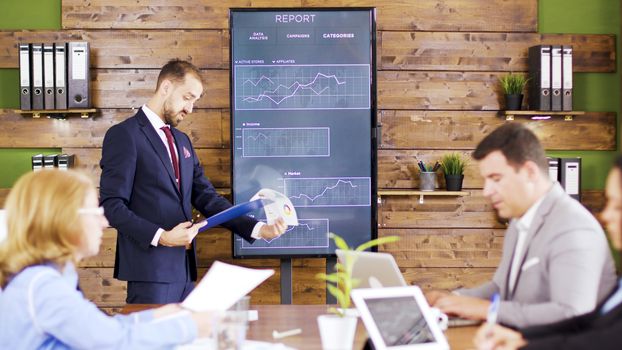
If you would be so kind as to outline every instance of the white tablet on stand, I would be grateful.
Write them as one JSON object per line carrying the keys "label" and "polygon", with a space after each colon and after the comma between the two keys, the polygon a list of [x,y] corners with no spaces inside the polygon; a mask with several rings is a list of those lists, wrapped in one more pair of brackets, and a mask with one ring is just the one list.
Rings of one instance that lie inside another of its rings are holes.
{"label": "white tablet on stand", "polygon": [[352,290],[352,298],[360,314],[375,349],[380,350],[390,349],[448,350],[449,346],[445,337],[421,290],[415,286],[401,287],[358,289]]}

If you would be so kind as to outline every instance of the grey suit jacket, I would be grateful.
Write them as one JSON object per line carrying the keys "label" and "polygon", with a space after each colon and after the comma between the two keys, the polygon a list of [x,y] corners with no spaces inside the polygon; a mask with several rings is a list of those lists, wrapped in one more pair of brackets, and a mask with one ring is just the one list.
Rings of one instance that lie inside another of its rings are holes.
{"label": "grey suit jacket", "polygon": [[501,260],[492,281],[475,288],[457,290],[456,294],[488,299],[497,291],[501,297],[498,318],[499,322],[512,327],[523,327],[550,323],[589,312],[605,297],[616,284],[615,268],[605,235],[600,225],[590,213],[577,201],[568,196],[557,182],[555,183],[540,205],[527,234],[520,261],[521,265],[515,284],[514,290],[509,290],[508,283],[511,264],[518,233],[514,219],[506,232]]}

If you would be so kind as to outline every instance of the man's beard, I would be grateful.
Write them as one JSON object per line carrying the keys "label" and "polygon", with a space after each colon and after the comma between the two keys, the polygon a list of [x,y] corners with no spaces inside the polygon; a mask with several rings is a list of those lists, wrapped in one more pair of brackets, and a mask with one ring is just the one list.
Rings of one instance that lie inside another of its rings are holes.
{"label": "man's beard", "polygon": [[172,127],[176,127],[179,123],[180,120],[177,117],[181,111],[177,112],[173,111],[169,106],[168,101],[164,103],[163,112],[164,122]]}

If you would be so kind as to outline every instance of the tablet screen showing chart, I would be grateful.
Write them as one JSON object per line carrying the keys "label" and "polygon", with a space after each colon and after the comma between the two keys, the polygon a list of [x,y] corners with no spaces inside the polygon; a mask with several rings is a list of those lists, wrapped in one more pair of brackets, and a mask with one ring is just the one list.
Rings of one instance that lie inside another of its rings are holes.
{"label": "tablet screen showing chart", "polygon": [[[374,9],[232,9],[230,13],[231,45],[231,95],[232,190],[234,204],[246,202],[261,188],[270,188],[285,194],[292,202],[298,214],[299,226],[289,226],[286,233],[274,240],[259,240],[250,244],[235,234],[233,240],[234,257],[271,256],[333,256],[335,248],[329,237],[329,231],[341,235],[352,247],[376,237],[376,123]],[[251,213],[259,220],[265,220],[261,210]]]}
{"label": "tablet screen showing chart", "polygon": [[410,296],[383,298],[367,299],[366,301],[367,307],[379,331],[384,343],[388,347],[413,344],[430,343],[435,341],[433,334],[414,297]]}

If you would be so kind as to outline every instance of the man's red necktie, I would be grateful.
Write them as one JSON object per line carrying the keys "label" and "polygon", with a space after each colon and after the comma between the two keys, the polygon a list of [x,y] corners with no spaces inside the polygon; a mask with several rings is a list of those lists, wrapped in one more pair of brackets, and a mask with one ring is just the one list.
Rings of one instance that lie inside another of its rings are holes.
{"label": "man's red necktie", "polygon": [[180,184],[180,172],[178,159],[177,155],[175,151],[174,143],[174,139],[171,131],[168,126],[164,126],[160,129],[164,131],[167,141],[170,154],[172,161],[178,188],[179,188]]}

